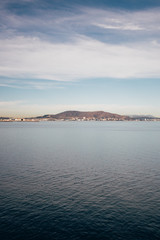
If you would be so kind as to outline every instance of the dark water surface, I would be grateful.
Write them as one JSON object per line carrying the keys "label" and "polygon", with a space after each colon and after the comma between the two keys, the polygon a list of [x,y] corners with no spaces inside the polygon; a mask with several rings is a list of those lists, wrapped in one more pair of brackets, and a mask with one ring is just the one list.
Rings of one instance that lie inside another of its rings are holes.
{"label": "dark water surface", "polygon": [[7,240],[35,240],[42,239],[47,240],[51,239],[58,240],[95,240],[127,240],[160,240],[160,122],[50,122],[28,123],[0,123],[0,239]]}

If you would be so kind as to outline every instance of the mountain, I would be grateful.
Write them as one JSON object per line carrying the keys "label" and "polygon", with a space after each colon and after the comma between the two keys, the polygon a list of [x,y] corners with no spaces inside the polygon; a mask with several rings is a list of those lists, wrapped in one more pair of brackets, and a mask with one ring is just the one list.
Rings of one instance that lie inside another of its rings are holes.
{"label": "mountain", "polygon": [[116,114],[102,111],[87,112],[75,111],[66,111],[61,113],[53,115],[47,115],[36,117],[39,118],[46,118],[52,120],[65,119],[63,120],[80,119],[89,119],[87,120],[95,119],[99,120],[108,119],[125,120],[129,120],[130,118],[131,117]]}

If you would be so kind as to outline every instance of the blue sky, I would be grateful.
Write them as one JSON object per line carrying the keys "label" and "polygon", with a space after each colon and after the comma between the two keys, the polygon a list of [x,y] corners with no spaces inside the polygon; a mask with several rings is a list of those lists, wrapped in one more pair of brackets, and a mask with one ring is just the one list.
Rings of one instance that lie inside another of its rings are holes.
{"label": "blue sky", "polygon": [[72,0],[68,1],[60,0],[6,0],[1,2],[0,10],[0,116],[12,116],[22,117],[56,113],[67,110],[82,110],[86,111],[101,110],[123,114],[149,114],[160,117],[160,4],[160,0],[84,0]]}

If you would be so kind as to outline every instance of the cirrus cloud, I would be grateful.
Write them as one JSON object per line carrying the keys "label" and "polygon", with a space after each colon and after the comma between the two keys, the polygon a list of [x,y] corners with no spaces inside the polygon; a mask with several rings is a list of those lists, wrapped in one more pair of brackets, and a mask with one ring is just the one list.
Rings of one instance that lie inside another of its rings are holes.
{"label": "cirrus cloud", "polygon": [[0,66],[0,72],[1,76],[23,78],[32,78],[62,81],[71,81],[89,78],[130,78],[153,77],[160,77],[160,71],[159,67],[160,57],[160,49],[154,42],[148,43],[122,45],[118,45],[103,43],[99,41],[79,36],[74,43],[52,43],[35,38],[17,37],[7,40],[0,40],[0,49],[1,53]]}
{"label": "cirrus cloud", "polygon": [[130,11],[110,9],[99,9],[83,7],[75,8],[74,11],[60,11],[53,9],[34,9],[35,14],[29,15],[20,15],[10,12],[6,7],[1,7],[1,28],[2,32],[0,40],[0,50],[1,54],[0,61],[0,76],[4,77],[22,79],[41,79],[61,81],[75,81],[88,78],[146,78],[150,77],[155,78],[160,77],[160,73],[159,64],[160,60],[159,37],[159,23],[160,21],[159,8],[141,11]]}

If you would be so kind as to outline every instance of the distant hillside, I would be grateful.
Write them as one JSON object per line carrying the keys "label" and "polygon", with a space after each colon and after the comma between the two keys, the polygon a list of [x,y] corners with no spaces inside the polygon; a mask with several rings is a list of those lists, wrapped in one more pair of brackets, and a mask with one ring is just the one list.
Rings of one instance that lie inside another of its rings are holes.
{"label": "distant hillside", "polygon": [[0,117],[0,120],[7,120],[11,118],[8,117]]}
{"label": "distant hillside", "polygon": [[57,119],[70,119],[74,118],[83,119],[83,118],[90,119],[110,119],[108,118],[123,120],[127,120],[131,119],[127,116],[120,115],[112,113],[101,111],[88,112],[74,111],[66,111],[61,113],[53,115],[46,115],[38,117],[36,118],[40,118]]}
{"label": "distant hillside", "polygon": [[133,119],[138,119],[142,120],[147,119],[157,119],[157,118],[151,115],[130,115],[129,117]]}

